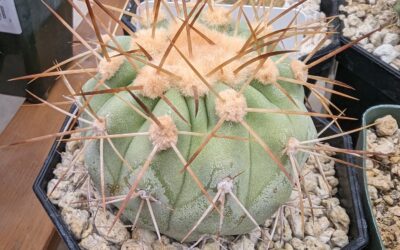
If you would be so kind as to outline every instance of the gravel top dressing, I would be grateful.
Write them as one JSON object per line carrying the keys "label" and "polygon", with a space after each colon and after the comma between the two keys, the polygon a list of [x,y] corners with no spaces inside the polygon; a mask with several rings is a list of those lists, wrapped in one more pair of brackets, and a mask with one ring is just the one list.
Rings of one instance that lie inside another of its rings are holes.
{"label": "gravel top dressing", "polygon": [[397,122],[392,116],[389,115],[376,120],[377,125],[367,131],[367,150],[373,152],[383,154],[374,157],[377,158],[368,160],[366,166],[369,194],[373,205],[373,210],[384,244],[387,249],[400,249],[400,208],[399,204],[400,200],[400,131]]}

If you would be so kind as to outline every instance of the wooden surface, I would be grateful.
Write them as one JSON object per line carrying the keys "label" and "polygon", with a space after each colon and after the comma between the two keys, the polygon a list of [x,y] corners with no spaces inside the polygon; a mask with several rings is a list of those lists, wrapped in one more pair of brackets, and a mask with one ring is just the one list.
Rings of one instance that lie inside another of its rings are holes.
{"label": "wooden surface", "polygon": [[[49,140],[15,146],[0,150],[0,249],[47,249],[52,239],[56,233],[52,223],[34,194],[32,190],[33,183],[44,162],[55,139],[47,139]],[[0,145],[7,144],[25,139],[58,132],[66,116],[44,106],[23,106],[18,112],[0,136]],[[50,92],[49,99],[52,102],[64,100],[60,97],[68,92],[62,83],[58,81]],[[86,39],[94,39],[93,34],[88,25],[82,24],[78,29],[78,33],[82,34]],[[121,7],[123,4],[124,0],[101,0],[102,3],[110,4]],[[76,86],[85,81],[86,76],[68,78]],[[104,15],[99,15],[99,17],[105,19]],[[67,105],[62,108],[68,110]]]}

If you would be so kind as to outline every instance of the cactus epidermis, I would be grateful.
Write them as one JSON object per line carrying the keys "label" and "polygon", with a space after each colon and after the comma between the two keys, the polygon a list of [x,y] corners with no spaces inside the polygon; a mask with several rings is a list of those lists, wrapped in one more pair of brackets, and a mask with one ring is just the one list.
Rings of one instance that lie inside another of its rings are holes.
{"label": "cactus epidermis", "polygon": [[[284,151],[290,138],[305,140],[316,138],[315,128],[310,117],[280,113],[253,112],[257,110],[288,110],[305,112],[303,86],[282,80],[278,77],[301,81],[307,79],[307,71],[301,62],[281,54],[246,63],[275,46],[251,50],[255,45],[242,49],[248,38],[241,34],[249,34],[247,29],[234,33],[234,24],[226,24],[219,13],[211,14],[209,8],[190,32],[190,44],[185,28],[181,29],[182,21],[178,19],[159,26],[153,31],[151,27],[138,30],[135,37],[120,36],[109,42],[110,47],[119,47],[126,51],[139,51],[129,58],[109,48],[110,59],[105,58],[99,63],[97,75],[84,85],[84,92],[125,86],[135,90],[91,96],[90,106],[98,118],[104,120],[96,131],[97,135],[132,134],[128,137],[107,139],[88,142],[84,160],[98,189],[104,189],[107,196],[127,195],[136,181],[138,185],[123,213],[123,217],[133,222],[142,203],[151,196],[151,209],[144,206],[138,218],[137,226],[154,230],[155,226],[151,215],[152,211],[160,232],[178,240],[195,240],[205,234],[236,235],[246,233],[255,228],[254,221],[261,225],[290,196],[292,189],[291,181],[279,166],[281,162],[288,174],[292,173],[292,168]],[[305,159],[305,155],[297,154],[297,161],[301,166]],[[172,40],[174,44],[163,62],[163,57]],[[222,231],[218,233],[221,213],[223,217]],[[231,58],[235,58],[214,71],[214,69]],[[206,215],[199,225],[195,227],[202,215]],[[195,229],[188,238],[184,238],[191,229]],[[143,105],[155,116],[150,117]],[[188,160],[190,165],[182,171]],[[180,28],[180,35],[173,39]],[[212,11],[225,11],[216,8]],[[214,205],[209,201],[214,198]],[[122,201],[117,204],[121,208]],[[104,151],[100,149],[104,144]]]}

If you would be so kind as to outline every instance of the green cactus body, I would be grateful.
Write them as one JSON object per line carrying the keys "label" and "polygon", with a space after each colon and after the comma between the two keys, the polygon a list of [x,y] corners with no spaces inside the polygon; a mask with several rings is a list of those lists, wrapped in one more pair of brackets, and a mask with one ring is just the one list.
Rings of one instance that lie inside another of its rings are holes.
{"label": "green cactus body", "polygon": [[[242,139],[222,138],[212,138],[189,166],[204,186],[210,197],[214,197],[218,191],[218,184],[227,177],[234,177],[232,191],[257,222],[261,224],[276,211],[279,206],[288,200],[292,190],[291,183],[273,160],[241,123],[241,118],[236,121],[226,119],[216,134],[236,137]],[[106,62],[100,72],[111,71],[96,76],[85,84],[84,91],[104,89],[103,81],[111,88],[126,86],[144,85],[144,89],[133,91],[155,116],[161,120],[169,116],[178,131],[196,132],[198,136],[178,133],[176,145],[186,162],[189,160],[221,118],[216,109],[218,98],[201,83],[197,83],[198,105],[196,114],[195,94],[185,84],[185,76],[177,80],[136,62],[136,70],[123,56],[119,56],[119,62],[112,61],[114,69]],[[93,96],[89,104],[98,116],[105,119],[106,129],[108,135],[143,132],[143,134],[132,137],[111,139],[115,147],[131,166],[124,164],[106,139],[104,141],[104,172],[106,195],[111,196],[126,195],[146,160],[153,150],[156,143],[146,133],[155,124],[135,111],[132,106],[144,113],[140,106],[126,90],[117,94],[105,94]],[[157,200],[152,206],[160,232],[181,241],[210,205],[210,201],[204,195],[188,171],[180,172],[183,168],[183,164],[173,149],[167,147],[157,151],[147,171],[141,179],[137,188],[145,191]],[[284,151],[290,138],[301,140],[316,138],[315,128],[310,116],[248,112],[242,118],[259,136],[286,168],[288,172],[293,172]],[[278,81],[280,85],[291,97],[296,105],[274,85],[255,78],[244,91],[243,96],[248,108],[263,109],[307,111],[303,104],[304,95],[303,86],[288,82]],[[167,36],[172,38],[178,28],[171,25],[170,29],[160,28],[156,30],[156,41],[152,44],[148,43],[150,30],[138,32],[138,38],[117,37],[117,42],[126,50],[136,48],[136,42],[142,45],[151,55],[156,66],[168,44]],[[222,235],[234,235],[246,233],[252,230],[255,226],[231,196],[226,196]],[[85,163],[95,184],[100,189],[101,185],[100,170],[100,141],[89,142],[85,155]],[[220,216],[214,209],[185,241],[197,240],[203,234],[217,234]],[[228,89],[233,89],[238,92],[240,88],[248,79],[254,65],[247,68],[238,83],[225,82],[228,77],[207,78],[215,91],[221,94]],[[296,73],[289,58],[276,65],[279,75],[294,80]],[[135,219],[142,199],[137,197],[130,201],[122,216],[131,221]],[[138,221],[138,226],[155,230],[149,210],[144,206]],[[210,45],[209,57],[221,46],[233,46],[236,40],[245,41],[245,39],[224,34],[224,39],[232,39],[232,43]],[[174,49],[171,61],[165,62],[165,68],[178,75],[183,71],[175,70],[179,56]],[[157,96],[161,85],[163,95],[168,99],[184,118],[186,122],[161,98]],[[203,32],[213,39],[217,40],[218,32],[199,25]],[[202,39],[193,37],[193,57],[187,57],[196,62],[196,42]],[[175,43],[187,55],[187,47],[183,40]],[[297,160],[301,166],[306,156],[297,153]],[[280,56],[274,56],[269,63],[279,60]],[[159,73],[159,77],[145,81],[149,77],[155,77]],[[142,76],[147,69],[151,74]],[[154,85],[146,89],[152,80]],[[195,76],[192,81],[200,81]],[[180,66],[186,64],[182,59]],[[203,61],[199,60],[201,69]],[[122,202],[115,205],[121,206]]]}
{"label": "green cactus body", "polygon": [[393,8],[395,12],[395,14],[396,12],[399,19],[400,17],[400,0],[397,0]]}

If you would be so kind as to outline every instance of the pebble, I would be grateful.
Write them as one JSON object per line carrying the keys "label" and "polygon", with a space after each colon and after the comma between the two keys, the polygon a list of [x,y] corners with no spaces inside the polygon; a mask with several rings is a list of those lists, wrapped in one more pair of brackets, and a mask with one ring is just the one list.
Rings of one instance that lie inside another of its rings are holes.
{"label": "pebble", "polygon": [[390,115],[386,115],[385,117],[379,118],[375,121],[378,124],[374,127],[376,128],[376,132],[378,136],[392,136],[398,129],[398,125],[396,120]]}
{"label": "pebble", "polygon": [[396,46],[399,42],[400,38],[398,34],[394,33],[387,33],[384,38],[383,41],[384,44],[389,44],[393,46]]}
{"label": "pebble", "polygon": [[305,239],[305,243],[306,249],[315,249],[326,250],[330,250],[330,246],[317,240],[316,238],[311,236],[307,236]]}
{"label": "pebble", "polygon": [[332,237],[332,242],[336,245],[334,246],[343,247],[349,243],[349,240],[346,232],[341,230],[337,230],[333,232]]}
{"label": "pebble", "polygon": [[153,250],[177,250],[179,249],[175,246],[171,244],[167,244],[157,241],[152,244],[152,246]]}
{"label": "pebble", "polygon": [[66,193],[71,191],[72,190],[72,186],[70,182],[71,181],[59,181],[59,179],[53,179],[49,181],[47,188],[47,195],[51,201],[53,203],[58,205],[60,199],[66,195]]}
{"label": "pebble", "polygon": [[[378,5],[376,0],[345,0],[345,4],[338,6],[341,13],[340,18],[343,22],[342,35],[352,40],[354,40],[378,28],[386,26],[398,18],[392,6],[397,2],[393,0],[380,0]],[[373,54],[396,69],[400,69],[400,63],[396,62],[400,59],[400,52],[399,48],[400,38],[400,26],[393,26],[381,30],[374,33],[367,38],[358,42],[367,51]]]}
{"label": "pebble", "polygon": [[100,236],[104,237],[104,238],[113,243],[121,245],[125,241],[129,238],[129,234],[127,230],[124,226],[121,221],[118,220],[113,226],[110,231],[110,226],[111,226],[115,218],[113,214],[108,211],[104,212],[103,209],[99,208],[95,213],[94,224]]}
{"label": "pebble", "polygon": [[89,217],[89,213],[87,211],[68,207],[66,207],[62,209],[61,214],[65,223],[66,223],[71,231],[77,239],[81,239],[82,238],[82,234],[88,227],[89,222],[88,221]]}
{"label": "pebble", "polygon": [[244,236],[243,235],[239,241],[231,246],[231,249],[234,250],[252,249],[253,249],[255,248],[255,244],[248,238]]}
{"label": "pebble", "polygon": [[389,212],[396,216],[400,217],[400,207],[398,206],[393,207],[389,208]]}
{"label": "pebble", "polygon": [[336,229],[340,229],[346,232],[347,234],[349,227],[350,219],[345,210],[345,209],[339,206],[337,206],[329,210],[328,211],[328,218],[332,221],[335,226]]}
{"label": "pebble", "polygon": [[146,229],[136,228],[135,228],[132,233],[132,239],[137,241],[139,242],[143,242],[146,244],[150,245],[157,240],[157,237],[155,233]]}
{"label": "pebble", "polygon": [[153,249],[146,244],[142,242],[138,242],[132,239],[125,241],[121,247],[121,250],[151,250]]}
{"label": "pebble", "polygon": [[220,246],[218,242],[211,242],[213,243],[209,243],[205,244],[205,245],[203,249],[204,250],[220,250]]}
{"label": "pebble", "polygon": [[382,191],[389,191],[393,186],[393,184],[391,180],[391,176],[390,175],[386,175],[380,174],[380,175],[372,177],[368,177],[368,184],[373,186]]}
{"label": "pebble", "polygon": [[94,233],[83,239],[82,240],[79,244],[80,247],[87,250],[94,250],[92,249],[101,250],[112,250],[108,243],[105,239]]}
{"label": "pebble", "polygon": [[379,46],[373,51],[373,54],[381,58],[381,60],[382,60],[387,63],[390,63],[396,58],[400,55],[394,47],[390,44],[383,44]]}
{"label": "pebble", "polygon": [[295,248],[293,249],[301,250],[305,250],[306,247],[305,242],[304,242],[301,240],[297,238],[293,238],[291,241],[291,245]]}

